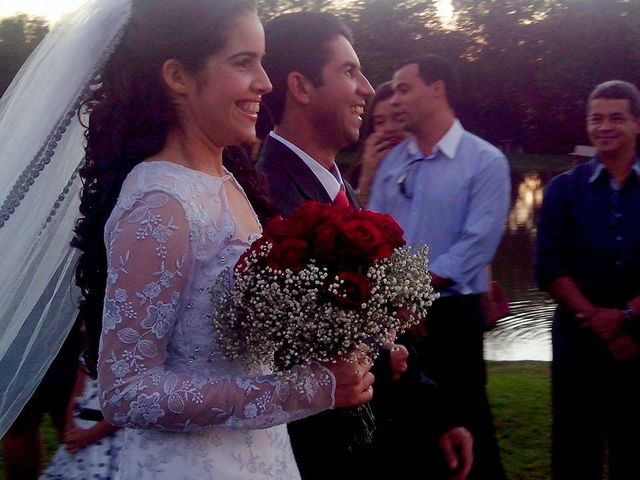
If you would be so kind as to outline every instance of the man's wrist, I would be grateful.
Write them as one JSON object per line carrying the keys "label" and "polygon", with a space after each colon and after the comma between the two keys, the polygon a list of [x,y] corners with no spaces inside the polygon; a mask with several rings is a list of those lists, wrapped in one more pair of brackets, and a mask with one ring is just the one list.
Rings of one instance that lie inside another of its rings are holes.
{"label": "man's wrist", "polygon": [[635,317],[640,318],[640,299],[639,301],[637,296],[626,304],[626,309],[632,310],[631,311]]}
{"label": "man's wrist", "polygon": [[628,305],[622,312],[623,317],[622,326],[623,330],[632,336],[636,342],[640,343],[640,315],[637,314],[635,310]]}

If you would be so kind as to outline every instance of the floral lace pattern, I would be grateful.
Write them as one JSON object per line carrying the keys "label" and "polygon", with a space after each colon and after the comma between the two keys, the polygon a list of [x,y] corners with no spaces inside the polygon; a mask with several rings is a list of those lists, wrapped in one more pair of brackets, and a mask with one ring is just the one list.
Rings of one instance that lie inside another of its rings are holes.
{"label": "floral lace pattern", "polygon": [[[108,270],[99,365],[99,381],[103,391],[101,401],[105,417],[116,425],[143,430],[127,431],[125,446],[124,474],[146,479],[144,462],[157,463],[148,471],[151,478],[183,478],[185,471],[192,471],[196,478],[259,478],[298,478],[284,424],[323,410],[332,406],[334,381],[329,371],[317,364],[295,369],[287,377],[276,376],[262,368],[252,372],[245,364],[227,361],[216,348],[211,322],[210,288],[219,274],[235,263],[252,239],[238,238],[225,193],[224,182],[236,182],[231,176],[217,178],[166,162],[148,162],[137,165],[126,179],[118,202],[105,228],[105,239],[108,255]],[[202,457],[192,457],[195,450],[204,452]]]}

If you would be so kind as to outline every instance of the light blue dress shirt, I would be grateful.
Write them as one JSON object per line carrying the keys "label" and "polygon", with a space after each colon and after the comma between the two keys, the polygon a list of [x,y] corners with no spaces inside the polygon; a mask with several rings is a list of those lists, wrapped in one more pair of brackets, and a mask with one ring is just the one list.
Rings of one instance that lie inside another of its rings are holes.
{"label": "light blue dress shirt", "polygon": [[441,277],[452,280],[456,284],[441,292],[442,296],[465,294],[478,294],[486,291],[488,286],[487,265],[492,261],[503,233],[510,202],[510,181],[508,161],[498,149],[482,139],[464,130],[457,119],[428,157],[423,154],[413,138],[409,138],[394,148],[381,163],[373,184],[368,209],[391,214],[404,230],[406,240],[410,245],[425,244],[429,247],[430,270]]}

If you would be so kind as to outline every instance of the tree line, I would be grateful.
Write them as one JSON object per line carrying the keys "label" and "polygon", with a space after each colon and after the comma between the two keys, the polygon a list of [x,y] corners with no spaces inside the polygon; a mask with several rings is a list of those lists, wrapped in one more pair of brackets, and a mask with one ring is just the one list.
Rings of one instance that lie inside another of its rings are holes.
{"label": "tree line", "polygon": [[28,56],[49,31],[47,23],[43,18],[30,16],[24,14],[20,14],[15,16],[0,19],[0,95],[3,94],[11,82],[13,78]]}
{"label": "tree line", "polygon": [[[374,86],[390,78],[395,67],[404,59],[427,53],[438,53],[454,62],[460,75],[461,91],[455,109],[467,129],[508,150],[532,153],[568,153],[574,145],[588,142],[584,130],[585,102],[587,95],[596,84],[609,79],[621,79],[640,85],[640,0],[452,0],[455,16],[447,24],[439,17],[435,0],[354,0],[348,2],[333,0],[258,0],[259,14],[264,21],[285,12],[305,10],[329,11],[343,18],[352,28],[364,71]],[[46,22],[40,18],[20,15],[0,20],[0,93],[4,90],[23,61],[47,31]]]}

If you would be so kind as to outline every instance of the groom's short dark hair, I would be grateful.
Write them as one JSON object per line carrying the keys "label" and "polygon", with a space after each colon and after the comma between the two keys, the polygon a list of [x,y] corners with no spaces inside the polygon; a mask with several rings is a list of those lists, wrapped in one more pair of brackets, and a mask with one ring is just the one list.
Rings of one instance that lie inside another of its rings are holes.
{"label": "groom's short dark hair", "polygon": [[265,24],[266,52],[264,66],[273,86],[272,92],[265,96],[264,100],[275,124],[280,124],[284,112],[287,89],[287,78],[290,73],[296,71],[308,78],[316,86],[323,85],[322,68],[329,62],[331,53],[326,44],[340,36],[344,36],[349,42],[353,43],[352,33],[342,20],[331,14],[323,12],[299,12],[280,16]]}

